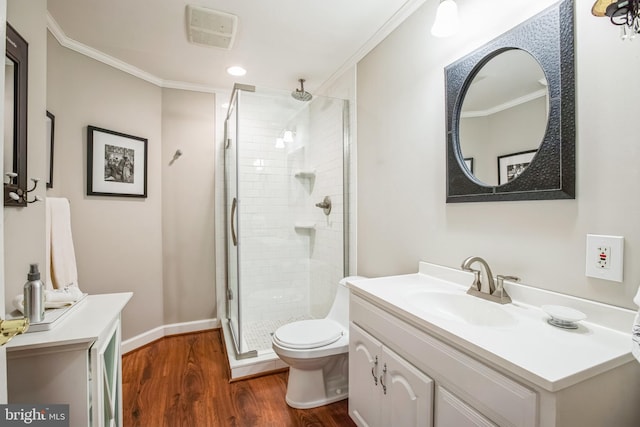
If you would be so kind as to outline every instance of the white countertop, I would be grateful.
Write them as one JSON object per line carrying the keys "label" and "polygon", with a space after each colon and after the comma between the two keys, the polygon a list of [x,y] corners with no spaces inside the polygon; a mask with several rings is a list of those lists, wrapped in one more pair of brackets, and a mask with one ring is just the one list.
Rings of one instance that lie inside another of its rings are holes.
{"label": "white countertop", "polygon": [[91,343],[98,339],[99,335],[104,329],[105,325],[117,317],[133,295],[131,292],[106,294],[89,295],[76,307],[72,307],[73,311],[66,316],[51,330],[28,333],[16,336],[7,343],[6,347],[8,352],[46,347],[50,345],[67,345],[82,343]]}
{"label": "white countertop", "polygon": [[[482,326],[432,313],[410,300],[412,295],[425,289],[447,292],[466,292],[473,279],[470,273],[425,263],[420,263],[420,273],[354,281],[348,282],[352,292],[389,311],[417,327],[442,339],[496,366],[500,367],[549,391],[556,391],[572,385],[613,368],[635,360],[631,354],[631,327],[633,323],[634,311],[520,285],[505,282],[505,288],[512,298],[514,303],[502,305],[477,298],[480,303],[492,305],[512,315],[515,320],[503,326]],[[579,329],[570,330],[553,327],[547,323],[548,316],[540,307],[541,303],[562,305],[579,309],[587,314],[587,320],[579,322]]]}

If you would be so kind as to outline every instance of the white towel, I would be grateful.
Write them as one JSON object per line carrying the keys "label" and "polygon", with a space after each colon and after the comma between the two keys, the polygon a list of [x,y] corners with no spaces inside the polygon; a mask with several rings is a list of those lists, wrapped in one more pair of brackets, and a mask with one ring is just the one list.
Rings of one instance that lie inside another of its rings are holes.
{"label": "white towel", "polygon": [[[45,289],[45,309],[60,308],[71,305],[82,298],[84,294],[75,286],[69,286],[68,288],[52,290]],[[13,298],[12,303],[15,308],[22,313],[24,313],[24,296],[22,295],[17,295]]]}
{"label": "white towel", "polygon": [[50,228],[48,231],[49,244],[47,249],[50,251],[47,260],[50,261],[50,273],[47,278],[46,288],[64,289],[68,286],[78,286],[78,278],[75,254],[71,230],[70,211],[69,201],[65,198],[46,198],[47,224]]}
{"label": "white towel", "polygon": [[[632,353],[635,358],[640,362],[640,311],[636,314],[632,328]],[[640,306],[640,286],[636,295],[633,300],[636,305]]]}

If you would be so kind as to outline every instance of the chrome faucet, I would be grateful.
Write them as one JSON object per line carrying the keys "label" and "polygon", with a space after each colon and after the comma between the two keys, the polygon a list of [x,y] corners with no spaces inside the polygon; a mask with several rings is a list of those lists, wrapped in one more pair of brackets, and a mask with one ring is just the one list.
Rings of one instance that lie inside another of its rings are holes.
{"label": "chrome faucet", "polygon": [[[492,294],[495,290],[495,285],[492,273],[490,267],[484,259],[475,255],[464,260],[461,266],[462,270],[472,272],[474,273],[474,281],[472,285],[477,291]],[[483,280],[480,279],[481,271],[473,269],[470,266],[476,262],[480,263],[484,274]]]}
{"label": "chrome faucet", "polygon": [[[482,257],[472,256],[462,261],[461,270],[472,272],[474,275],[474,280],[467,293],[491,301],[503,304],[511,302],[511,299],[506,292],[504,288],[504,280],[518,281],[519,277],[499,275],[497,277],[497,286],[488,263]],[[481,270],[471,269],[471,265],[477,262],[481,265]],[[484,273],[482,277],[480,275]]]}

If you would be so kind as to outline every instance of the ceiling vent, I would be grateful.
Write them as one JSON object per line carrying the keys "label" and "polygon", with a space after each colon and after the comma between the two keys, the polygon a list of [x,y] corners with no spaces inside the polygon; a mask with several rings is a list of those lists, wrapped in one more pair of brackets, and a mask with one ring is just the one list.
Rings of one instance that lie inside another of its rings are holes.
{"label": "ceiling vent", "polygon": [[187,5],[186,11],[187,21],[187,32],[189,42],[200,45],[229,49],[233,46],[237,25],[238,18],[234,15],[198,6],[191,5]]}

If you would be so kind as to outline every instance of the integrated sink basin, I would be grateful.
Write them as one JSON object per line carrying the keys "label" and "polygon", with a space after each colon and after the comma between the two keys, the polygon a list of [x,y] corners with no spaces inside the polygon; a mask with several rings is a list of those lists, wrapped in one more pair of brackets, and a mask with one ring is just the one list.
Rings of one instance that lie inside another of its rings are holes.
{"label": "integrated sink basin", "polygon": [[428,314],[450,320],[459,321],[477,326],[494,327],[508,327],[517,324],[517,318],[506,310],[499,304],[481,299],[464,293],[432,291],[419,291],[407,295],[407,300],[410,305]]}

